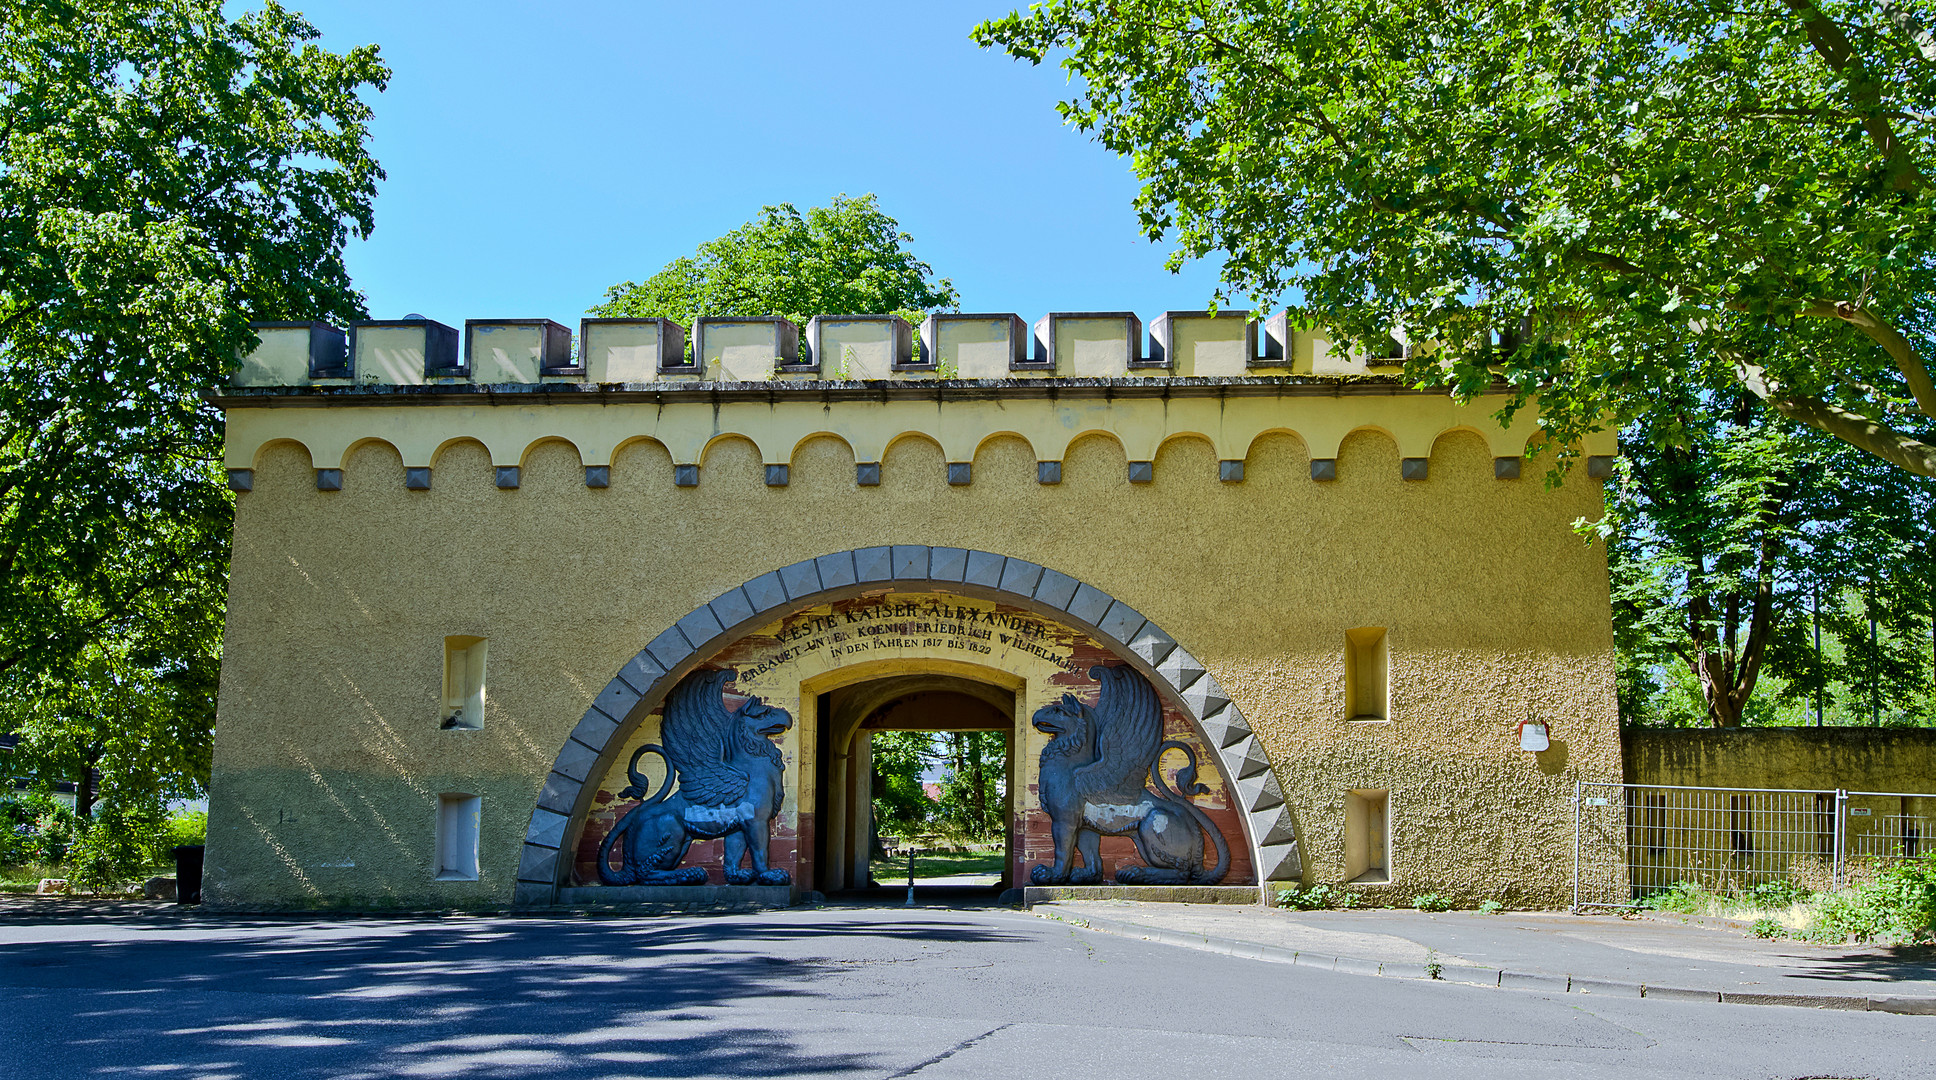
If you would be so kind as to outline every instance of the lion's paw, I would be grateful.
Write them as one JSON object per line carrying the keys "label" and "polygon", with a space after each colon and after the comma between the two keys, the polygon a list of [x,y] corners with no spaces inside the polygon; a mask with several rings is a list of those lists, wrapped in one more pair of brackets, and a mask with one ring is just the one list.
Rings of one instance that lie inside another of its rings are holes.
{"label": "lion's paw", "polygon": [[1085,867],[1070,871],[1067,884],[1074,885],[1093,885],[1101,883],[1101,872],[1098,868]]}
{"label": "lion's paw", "polygon": [[1119,869],[1116,875],[1116,882],[1127,885],[1177,884],[1186,883],[1189,879],[1186,874],[1178,870],[1145,866],[1130,866]]}
{"label": "lion's paw", "polygon": [[738,867],[733,867],[724,869],[724,876],[727,884],[738,885],[745,885],[753,883],[755,876],[754,872],[749,869]]}
{"label": "lion's paw", "polygon": [[757,884],[771,886],[787,885],[791,884],[791,875],[786,869],[774,868],[765,871],[757,876]]}
{"label": "lion's paw", "polygon": [[1031,882],[1038,885],[1052,885],[1057,883],[1053,869],[1047,865],[1038,864],[1031,869],[1030,876]]}

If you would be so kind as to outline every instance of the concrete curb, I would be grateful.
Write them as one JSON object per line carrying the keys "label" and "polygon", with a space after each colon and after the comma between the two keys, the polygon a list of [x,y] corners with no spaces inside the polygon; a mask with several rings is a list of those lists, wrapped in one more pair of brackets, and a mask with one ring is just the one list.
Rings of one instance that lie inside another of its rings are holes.
{"label": "concrete curb", "polygon": [[1892,995],[1851,995],[1746,993],[1716,989],[1658,986],[1561,974],[1531,973],[1462,965],[1439,965],[1436,975],[1423,963],[1380,962],[1290,949],[1258,943],[1166,930],[1133,922],[1057,912],[1044,906],[1033,913],[1088,930],[1244,958],[1361,975],[1551,993],[1577,993],[1585,995],[1881,1012],[1911,1015],[1936,1015],[1936,997],[1912,997]]}

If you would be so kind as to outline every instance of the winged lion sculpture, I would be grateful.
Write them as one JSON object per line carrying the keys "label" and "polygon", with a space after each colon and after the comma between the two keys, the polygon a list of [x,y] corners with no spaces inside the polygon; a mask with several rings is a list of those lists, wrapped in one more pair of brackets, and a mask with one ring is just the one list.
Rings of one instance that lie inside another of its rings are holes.
{"label": "winged lion sculpture", "polygon": [[[1124,884],[1218,884],[1229,870],[1229,845],[1209,817],[1187,797],[1210,790],[1196,780],[1198,763],[1192,746],[1162,739],[1162,710],[1154,689],[1140,674],[1127,667],[1096,666],[1088,673],[1102,685],[1094,709],[1069,694],[1035,712],[1031,725],[1054,738],[1041,751],[1038,787],[1041,804],[1051,823],[1056,863],[1033,867],[1030,880],[1039,885],[1092,884],[1101,881],[1100,838],[1106,835],[1131,835],[1145,865],[1118,868],[1115,880]],[[1168,786],[1158,765],[1162,754],[1172,748],[1184,751],[1188,763],[1175,773],[1176,789]],[[1203,866],[1206,833],[1219,853],[1215,867]]]}
{"label": "winged lion sculpture", "polygon": [[[786,885],[792,880],[787,870],[766,865],[771,825],[784,797],[784,758],[771,738],[790,730],[794,720],[787,711],[751,696],[734,715],[726,712],[722,688],[735,674],[730,668],[692,672],[669,694],[662,714],[661,743],[639,747],[627,765],[631,783],[619,796],[643,800],[620,818],[600,843],[597,867],[601,881],[609,885],[698,885],[708,881],[706,868],[680,866],[694,840],[723,838],[724,880],[729,884]],[[646,753],[659,754],[669,765],[665,780],[648,799],[651,783],[637,768]],[[621,851],[617,867],[611,863],[614,849]]]}

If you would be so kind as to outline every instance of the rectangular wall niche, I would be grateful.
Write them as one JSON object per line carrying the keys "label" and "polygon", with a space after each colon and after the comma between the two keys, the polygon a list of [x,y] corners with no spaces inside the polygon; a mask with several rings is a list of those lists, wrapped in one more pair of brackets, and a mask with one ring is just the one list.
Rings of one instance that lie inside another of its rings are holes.
{"label": "rectangular wall niche", "polygon": [[1384,790],[1354,789],[1346,794],[1346,840],[1345,849],[1347,882],[1382,885],[1390,882],[1389,793]]}
{"label": "rectangular wall niche", "polygon": [[486,639],[473,636],[451,636],[445,638],[445,654],[442,709],[440,727],[446,730],[477,730],[483,727],[485,697]]}
{"label": "rectangular wall niche", "polygon": [[1388,646],[1386,629],[1381,627],[1364,627],[1346,630],[1346,717],[1355,721],[1383,721],[1389,719],[1388,682]]}
{"label": "rectangular wall niche", "polygon": [[439,795],[436,843],[437,859],[436,880],[478,880],[478,839],[481,803],[480,797],[463,793],[444,793]]}

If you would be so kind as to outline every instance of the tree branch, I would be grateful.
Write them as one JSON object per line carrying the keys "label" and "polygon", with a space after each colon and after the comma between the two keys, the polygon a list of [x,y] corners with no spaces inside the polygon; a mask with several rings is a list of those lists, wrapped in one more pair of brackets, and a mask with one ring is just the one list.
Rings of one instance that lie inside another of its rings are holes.
{"label": "tree branch", "polygon": [[1877,7],[1883,14],[1909,37],[1926,63],[1936,64],[1936,37],[1917,26],[1909,12],[1894,0],[1879,0]]}
{"label": "tree branch", "polygon": [[1869,309],[1844,301],[1815,300],[1806,304],[1798,314],[1803,316],[1836,318],[1860,330],[1883,347],[1894,361],[1908,383],[1919,408],[1925,415],[1936,417],[1936,387],[1924,362],[1908,339],[1891,325],[1878,317]]}
{"label": "tree branch", "polygon": [[1884,116],[1883,86],[1871,73],[1842,28],[1818,8],[1813,0],[1783,0],[1787,7],[1800,17],[1812,46],[1825,63],[1842,77],[1853,102],[1864,116],[1863,125],[1875,147],[1889,164],[1895,190],[1907,192],[1919,190],[1926,185],[1926,180],[1908,155],[1907,149]]}
{"label": "tree branch", "polygon": [[1875,455],[1913,474],[1936,478],[1936,447],[1902,434],[1868,417],[1814,397],[1786,392],[1759,367],[1738,357],[1733,357],[1737,378],[1743,386],[1780,413]]}

